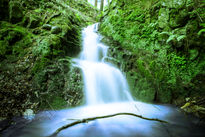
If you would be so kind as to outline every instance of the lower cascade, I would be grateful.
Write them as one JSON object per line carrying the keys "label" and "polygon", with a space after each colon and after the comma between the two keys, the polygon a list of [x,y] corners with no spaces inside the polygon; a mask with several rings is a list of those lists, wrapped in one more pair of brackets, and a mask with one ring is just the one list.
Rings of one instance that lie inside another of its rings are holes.
{"label": "lower cascade", "polygon": [[104,58],[108,55],[107,54],[108,47],[101,43],[100,40],[100,36],[96,33],[98,24],[94,24],[94,25],[89,26],[83,30],[83,50],[79,58],[74,60],[81,69],[82,69],[84,80],[86,104],[89,105],[101,104],[110,102],[131,101],[132,99],[131,94],[130,96],[128,85],[125,78],[120,70],[112,65],[108,63],[104,62]]}

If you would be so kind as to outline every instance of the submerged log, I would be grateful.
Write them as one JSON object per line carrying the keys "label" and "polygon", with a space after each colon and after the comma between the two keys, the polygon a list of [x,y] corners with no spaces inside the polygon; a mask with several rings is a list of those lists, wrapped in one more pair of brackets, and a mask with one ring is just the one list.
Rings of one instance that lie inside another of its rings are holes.
{"label": "submerged log", "polygon": [[76,121],[63,126],[57,129],[52,135],[48,136],[49,137],[54,137],[60,132],[63,130],[78,124],[84,123],[88,123],[90,121],[94,121],[92,120],[107,118],[116,116],[121,115],[128,115],[140,118],[146,120],[154,121],[164,123],[169,123],[166,121],[154,118],[149,118],[141,116],[143,115],[139,115],[132,113],[115,113],[117,114],[113,114],[102,116],[100,116],[88,118],[80,119]]}

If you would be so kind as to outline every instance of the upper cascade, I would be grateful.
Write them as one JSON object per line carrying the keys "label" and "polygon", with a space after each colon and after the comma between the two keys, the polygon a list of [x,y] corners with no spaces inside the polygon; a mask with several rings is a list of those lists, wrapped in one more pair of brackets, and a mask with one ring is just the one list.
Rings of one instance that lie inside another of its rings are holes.
{"label": "upper cascade", "polygon": [[98,62],[102,60],[104,56],[105,57],[107,55],[107,51],[108,47],[101,43],[100,42],[100,36],[97,34],[98,24],[94,24],[94,25],[89,26],[83,30],[82,34],[83,38],[83,49],[81,53],[80,59],[89,61],[93,61]]}
{"label": "upper cascade", "polygon": [[94,24],[94,25],[89,26],[82,31],[83,41],[83,49],[80,55],[80,58],[75,60],[78,66],[82,69],[84,81],[84,91],[87,105],[104,104],[104,103],[115,102],[127,101],[132,100],[132,97],[129,92],[129,88],[126,80],[121,71],[117,68],[112,65],[105,62],[104,63],[104,59],[107,55],[108,46],[107,48],[107,46],[100,42],[100,36],[101,35],[97,34],[98,24]]}

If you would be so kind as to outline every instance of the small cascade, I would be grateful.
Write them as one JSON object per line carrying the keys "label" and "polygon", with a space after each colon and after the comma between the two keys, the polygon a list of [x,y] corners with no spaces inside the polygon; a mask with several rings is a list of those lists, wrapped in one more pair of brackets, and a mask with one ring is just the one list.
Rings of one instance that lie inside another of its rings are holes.
{"label": "small cascade", "polygon": [[83,49],[81,53],[79,58],[74,60],[78,66],[82,69],[85,89],[84,89],[86,101],[86,104],[89,105],[101,104],[113,102],[130,101],[132,100],[131,94],[129,92],[129,88],[126,80],[121,71],[117,68],[110,64],[105,62],[104,59],[107,55],[107,53],[108,47],[102,43],[100,41],[100,35],[97,34],[98,24],[94,24],[94,25],[89,26],[83,30],[82,34],[83,38]]}

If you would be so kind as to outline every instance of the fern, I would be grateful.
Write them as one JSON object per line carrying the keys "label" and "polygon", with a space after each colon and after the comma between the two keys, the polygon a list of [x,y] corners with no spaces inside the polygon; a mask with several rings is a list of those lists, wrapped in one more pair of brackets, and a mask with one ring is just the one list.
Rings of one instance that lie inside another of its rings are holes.
{"label": "fern", "polygon": [[205,32],[205,23],[202,23],[199,25],[203,27],[203,29],[201,29],[198,33],[199,36],[203,33]]}
{"label": "fern", "polygon": [[203,29],[201,29],[198,33],[199,37],[204,31],[205,33],[205,28]]}
{"label": "fern", "polygon": [[186,38],[186,35],[179,35],[181,36],[177,37],[177,40],[178,42]]}
{"label": "fern", "polygon": [[175,34],[171,35],[170,35],[166,42],[168,43],[173,40],[176,39],[177,35],[173,35]]}
{"label": "fern", "polygon": [[165,34],[169,36],[171,33],[169,32],[161,32],[160,35],[164,35]]}

